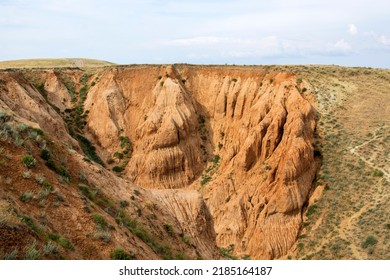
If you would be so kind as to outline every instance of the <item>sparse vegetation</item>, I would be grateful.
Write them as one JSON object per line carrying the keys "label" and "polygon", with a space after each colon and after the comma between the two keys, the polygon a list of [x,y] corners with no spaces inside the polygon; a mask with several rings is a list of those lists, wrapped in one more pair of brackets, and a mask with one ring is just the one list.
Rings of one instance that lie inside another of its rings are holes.
{"label": "sparse vegetation", "polygon": [[23,164],[28,168],[33,168],[35,165],[36,161],[32,155],[31,154],[28,154],[24,155],[24,156],[22,160]]}
{"label": "sparse vegetation", "polygon": [[169,235],[172,236],[173,236],[174,232],[173,230],[173,226],[170,224],[164,224],[164,228]]}
{"label": "sparse vegetation", "polygon": [[219,248],[220,252],[223,257],[228,258],[233,260],[237,260],[238,259],[237,257],[233,255],[234,247],[235,247],[234,244],[230,244],[227,248]]}
{"label": "sparse vegetation", "polygon": [[29,202],[33,197],[33,193],[31,192],[25,192],[20,196],[20,200],[24,202]]}
{"label": "sparse vegetation", "polygon": [[134,254],[130,254],[126,252],[121,248],[117,248],[111,252],[111,259],[116,260],[130,260],[134,258]]}
{"label": "sparse vegetation", "polygon": [[105,220],[100,214],[94,213],[92,216],[93,219],[97,226],[100,230],[106,230],[108,226],[107,222]]}
{"label": "sparse vegetation", "polygon": [[36,250],[36,241],[34,241],[31,245],[26,248],[26,250],[24,258],[26,260],[38,260],[40,256],[40,252],[37,248]]}

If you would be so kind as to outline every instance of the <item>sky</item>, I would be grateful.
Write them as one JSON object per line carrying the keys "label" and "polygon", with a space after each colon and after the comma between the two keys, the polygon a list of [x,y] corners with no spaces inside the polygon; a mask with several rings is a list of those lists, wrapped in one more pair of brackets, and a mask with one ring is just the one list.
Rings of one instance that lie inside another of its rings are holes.
{"label": "sky", "polygon": [[340,65],[390,68],[390,1],[382,0],[328,0],[324,1],[312,0],[267,0],[167,0],[163,1],[151,0],[136,1],[132,0],[30,0],[0,0],[0,61],[33,58],[92,58],[105,60],[120,64],[149,63],[154,64],[169,63],[218,64],[334,64]]}

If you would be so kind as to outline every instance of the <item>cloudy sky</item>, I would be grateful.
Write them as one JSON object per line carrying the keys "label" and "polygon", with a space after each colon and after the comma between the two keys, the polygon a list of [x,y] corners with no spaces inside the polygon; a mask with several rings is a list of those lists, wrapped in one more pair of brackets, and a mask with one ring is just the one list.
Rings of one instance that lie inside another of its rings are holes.
{"label": "cloudy sky", "polygon": [[137,63],[160,63],[243,64],[331,64],[390,68],[390,0],[329,0],[325,1],[311,0],[274,0],[270,1],[254,0],[126,0],[30,0],[0,0],[0,60],[9,60],[27,58],[48,58],[75,57],[96,58],[124,64]]}

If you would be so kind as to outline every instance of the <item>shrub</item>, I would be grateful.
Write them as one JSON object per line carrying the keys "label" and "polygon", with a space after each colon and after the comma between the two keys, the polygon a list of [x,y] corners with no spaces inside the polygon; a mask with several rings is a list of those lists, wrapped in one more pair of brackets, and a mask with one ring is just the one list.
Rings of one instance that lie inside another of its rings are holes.
{"label": "shrub", "polygon": [[227,248],[219,248],[219,250],[222,256],[226,258],[231,258],[229,259],[238,260],[236,259],[238,258],[233,255],[232,254],[234,250],[234,244],[230,244]]}
{"label": "shrub", "polygon": [[77,133],[76,138],[80,144],[81,147],[86,156],[91,160],[99,164],[104,167],[105,167],[105,165],[103,161],[101,159],[96,153],[96,149],[88,139],[83,136]]}
{"label": "shrub", "polygon": [[89,186],[83,184],[79,184],[79,188],[80,190],[83,194],[85,196],[90,200],[93,202],[97,201],[96,200],[95,196],[91,191],[89,187]]}
{"label": "shrub", "polygon": [[383,177],[384,173],[380,170],[376,169],[372,172],[372,176],[379,177]]}
{"label": "shrub", "polygon": [[120,208],[125,208],[129,206],[129,202],[125,200],[121,200],[120,203]]}
{"label": "shrub", "polygon": [[168,224],[164,224],[164,228],[169,235],[172,236],[173,236],[173,229],[172,225]]}
{"label": "shrub", "polygon": [[12,251],[5,254],[3,258],[5,260],[16,260],[18,255],[18,249],[16,249],[12,250]]}
{"label": "shrub", "polygon": [[116,260],[129,260],[133,259],[134,256],[131,255],[126,252],[121,248],[116,248],[115,250],[111,252],[111,259]]}
{"label": "shrub", "polygon": [[28,179],[32,176],[31,175],[30,171],[26,171],[24,172],[23,172],[22,176],[24,179]]}
{"label": "shrub", "polygon": [[48,159],[45,164],[48,168],[54,171],[58,170],[57,169],[57,167],[55,163],[52,159]]}
{"label": "shrub", "polygon": [[56,244],[50,241],[42,247],[42,249],[45,255],[48,256],[56,256],[59,252],[59,250]]}
{"label": "shrub", "polygon": [[36,160],[34,158],[31,154],[27,154],[23,156],[22,163],[28,168],[33,168],[35,165]]}
{"label": "shrub", "polygon": [[99,228],[103,230],[107,228],[108,226],[107,222],[105,221],[104,217],[103,217],[99,214],[98,213],[94,213],[92,216],[93,220]]}
{"label": "shrub", "polygon": [[204,176],[201,181],[202,182],[200,182],[202,186],[208,183],[211,179],[211,177],[207,175],[208,176]]}
{"label": "shrub", "polygon": [[191,243],[191,239],[189,235],[188,234],[184,234],[182,238],[182,240],[185,244],[190,245]]}
{"label": "shrub", "polygon": [[34,195],[30,192],[26,192],[24,193],[20,196],[20,200],[24,202],[27,202],[31,200],[33,196]]}
{"label": "shrub", "polygon": [[316,204],[312,204],[314,205],[309,206],[307,210],[306,215],[308,218],[313,215],[316,211],[318,207]]}
{"label": "shrub", "polygon": [[57,241],[59,245],[66,249],[73,251],[74,249],[74,247],[72,243],[68,240],[62,237],[59,237],[58,241]]}
{"label": "shrub", "polygon": [[113,156],[119,159],[123,159],[124,156],[123,153],[117,152],[115,152]]}
{"label": "shrub", "polygon": [[70,179],[70,172],[62,165],[58,167],[56,171],[57,173],[58,174],[68,179],[69,181]]}
{"label": "shrub", "polygon": [[377,243],[377,239],[373,236],[371,235],[367,237],[365,241],[361,244],[361,247],[365,249],[366,248],[373,246]]}
{"label": "shrub", "polygon": [[125,169],[122,167],[118,166],[114,166],[112,170],[115,172],[119,173],[123,171]]}
{"label": "shrub", "polygon": [[36,242],[33,242],[26,250],[26,251],[24,259],[27,260],[35,260],[39,259],[40,255],[40,251],[35,248],[36,244]]}
{"label": "shrub", "polygon": [[26,217],[25,215],[21,217],[21,220],[28,226],[33,230],[38,233],[42,233],[42,228],[38,227],[35,223],[33,219],[31,217],[27,216]]}
{"label": "shrub", "polygon": [[99,239],[106,243],[109,243],[111,240],[111,234],[107,232],[100,231],[94,234],[94,239]]}
{"label": "shrub", "polygon": [[47,149],[43,149],[40,154],[40,157],[46,161],[47,161],[49,160],[51,156],[50,153]]}
{"label": "shrub", "polygon": [[270,80],[270,84],[272,84],[274,80],[274,78],[270,78],[269,82]]}
{"label": "shrub", "polygon": [[35,177],[37,183],[41,185],[44,183],[45,179],[44,175],[42,174],[37,174]]}
{"label": "shrub", "polygon": [[215,155],[213,159],[213,163],[216,164],[218,164],[220,159],[220,156],[219,155]]}

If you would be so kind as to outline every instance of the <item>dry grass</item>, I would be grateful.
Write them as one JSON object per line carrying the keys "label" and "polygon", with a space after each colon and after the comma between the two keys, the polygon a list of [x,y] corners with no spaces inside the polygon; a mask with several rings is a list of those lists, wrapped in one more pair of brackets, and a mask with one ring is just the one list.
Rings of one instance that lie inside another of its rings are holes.
{"label": "dry grass", "polygon": [[13,68],[49,68],[70,67],[76,67],[80,68],[97,67],[113,65],[113,63],[105,61],[99,60],[80,58],[62,58],[60,59],[28,59],[24,60],[4,61],[0,62],[0,69]]}
{"label": "dry grass", "polygon": [[14,212],[11,206],[8,202],[4,200],[0,200],[0,226],[14,227],[18,226],[22,224],[20,221],[20,220]]}
{"label": "dry grass", "polygon": [[[321,140],[317,143],[323,155],[323,163],[318,179],[317,185],[325,187],[322,198],[309,208],[306,214],[305,225],[302,230],[304,237],[297,242],[300,244],[295,257],[303,259],[390,259],[390,231],[387,225],[390,219],[390,166],[389,162],[390,108],[387,103],[389,99],[390,85],[390,71],[386,70],[375,69],[328,67],[314,67],[306,75],[316,95],[318,112],[320,116],[317,129]],[[368,237],[373,238],[378,242],[363,246]]]}

